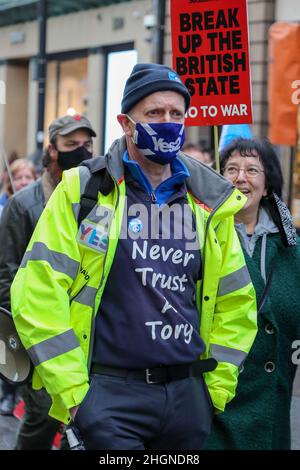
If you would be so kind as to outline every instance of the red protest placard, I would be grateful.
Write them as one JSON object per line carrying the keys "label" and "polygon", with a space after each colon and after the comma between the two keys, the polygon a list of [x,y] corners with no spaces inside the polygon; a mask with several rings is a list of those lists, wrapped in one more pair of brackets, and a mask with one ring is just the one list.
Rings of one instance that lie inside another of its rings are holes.
{"label": "red protest placard", "polygon": [[251,91],[249,57],[247,10],[246,0],[171,0],[171,27],[172,35],[173,67],[187,87],[192,97],[191,104],[186,121],[186,126],[252,123]]}

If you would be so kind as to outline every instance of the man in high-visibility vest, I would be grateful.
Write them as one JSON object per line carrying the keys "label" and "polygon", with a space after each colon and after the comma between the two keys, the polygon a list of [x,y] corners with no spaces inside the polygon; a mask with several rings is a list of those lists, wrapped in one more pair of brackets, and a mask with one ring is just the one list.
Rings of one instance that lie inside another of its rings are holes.
{"label": "man in high-visibility vest", "polygon": [[[2,214],[0,226],[0,305],[10,311],[10,287],[20,264],[39,218],[54,189],[61,180],[63,171],[79,165],[82,161],[93,157],[93,139],[96,135],[89,120],[85,116],[76,114],[75,116],[68,115],[59,117],[52,121],[49,127],[49,144],[43,155],[44,172],[38,180],[12,196],[9,200]],[[18,431],[16,447],[19,450],[40,450],[51,449],[54,436],[57,432],[60,424],[47,415],[51,404],[50,396],[44,390],[34,391],[29,382],[22,387],[21,394],[25,404],[25,413]],[[2,386],[2,396],[0,402],[0,414],[12,415],[16,404],[17,386],[4,382]]]}
{"label": "man in high-visibility vest", "polygon": [[[234,226],[233,215],[242,208],[247,198],[209,167],[179,152],[184,140],[184,117],[190,102],[189,92],[176,73],[164,64],[137,64],[126,83],[118,121],[126,135],[113,143],[107,154],[64,173],[62,182],[54,192],[37,226],[12,287],[12,303],[14,319],[20,337],[35,366],[33,385],[37,388],[44,386],[53,399],[50,415],[67,423],[73,420],[80,432],[87,449],[201,449],[210,429],[214,411],[221,412],[234,396],[239,368],[246,357],[256,334],[256,309],[255,296]],[[82,204],[90,203],[88,212],[82,219]],[[92,196],[95,179],[98,183],[95,202]]]}

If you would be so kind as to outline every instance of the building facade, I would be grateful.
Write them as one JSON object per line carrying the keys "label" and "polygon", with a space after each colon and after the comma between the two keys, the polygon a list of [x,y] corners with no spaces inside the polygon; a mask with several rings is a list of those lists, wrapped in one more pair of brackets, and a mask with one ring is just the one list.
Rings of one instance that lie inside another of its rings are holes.
{"label": "building facade", "polygon": [[[144,25],[144,17],[151,9],[151,0],[138,0],[134,1],[106,1],[90,2],[106,5],[102,7],[48,17],[47,25],[47,73],[46,84],[45,129],[56,116],[74,111],[88,115],[98,134],[95,146],[96,153],[103,149],[105,111],[107,104],[105,99],[107,91],[107,66],[112,53],[136,50],[138,61],[151,61],[151,48],[147,39],[148,32]],[[38,53],[38,24],[36,20],[0,26],[0,79],[6,86],[6,104],[0,106],[0,139],[8,154],[15,149],[19,155],[27,155],[33,152],[36,146],[37,113],[38,107],[37,57]]]}

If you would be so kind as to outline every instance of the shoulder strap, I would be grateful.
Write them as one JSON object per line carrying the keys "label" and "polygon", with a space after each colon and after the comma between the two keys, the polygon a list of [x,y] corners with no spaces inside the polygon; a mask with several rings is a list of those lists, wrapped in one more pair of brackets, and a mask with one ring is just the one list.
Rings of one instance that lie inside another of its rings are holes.
{"label": "shoulder strap", "polygon": [[81,196],[80,201],[80,207],[79,214],[77,220],[78,228],[83,220],[90,212],[97,203],[99,190],[102,194],[107,195],[111,192],[114,184],[108,172],[104,169],[91,174],[91,176],[86,185],[84,192]]}
{"label": "shoulder strap", "polygon": [[80,199],[80,209],[77,221],[78,227],[80,226],[82,221],[91,211],[97,202],[98,196],[98,191],[100,190],[101,176],[99,172],[92,174],[85,188],[85,190]]}

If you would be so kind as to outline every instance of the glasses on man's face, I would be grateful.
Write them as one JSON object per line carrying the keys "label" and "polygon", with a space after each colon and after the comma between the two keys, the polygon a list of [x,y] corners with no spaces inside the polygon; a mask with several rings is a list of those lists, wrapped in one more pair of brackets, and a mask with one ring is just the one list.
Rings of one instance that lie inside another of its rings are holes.
{"label": "glasses on man's face", "polygon": [[260,173],[264,173],[264,170],[262,170],[256,167],[251,167],[243,168],[232,165],[228,165],[228,166],[224,168],[224,175],[229,177],[233,179],[236,179],[241,171],[243,171],[246,177],[252,179],[250,178],[254,178],[259,177]]}

